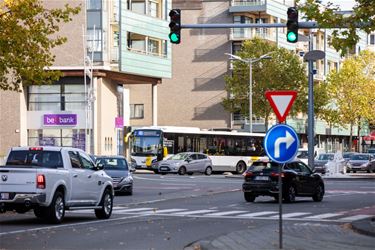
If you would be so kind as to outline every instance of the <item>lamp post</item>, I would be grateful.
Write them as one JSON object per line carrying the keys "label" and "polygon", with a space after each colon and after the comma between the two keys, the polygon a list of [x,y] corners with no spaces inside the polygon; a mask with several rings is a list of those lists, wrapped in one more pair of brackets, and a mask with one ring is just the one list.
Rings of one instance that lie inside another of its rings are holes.
{"label": "lamp post", "polygon": [[229,53],[224,53],[227,55],[231,56],[230,60],[238,60],[245,63],[249,65],[249,132],[251,133],[253,132],[253,128],[252,118],[253,114],[252,109],[252,64],[259,61],[263,59],[271,59],[272,57],[268,55],[274,52],[270,52],[263,55],[258,58],[254,58],[244,59],[240,57]]}

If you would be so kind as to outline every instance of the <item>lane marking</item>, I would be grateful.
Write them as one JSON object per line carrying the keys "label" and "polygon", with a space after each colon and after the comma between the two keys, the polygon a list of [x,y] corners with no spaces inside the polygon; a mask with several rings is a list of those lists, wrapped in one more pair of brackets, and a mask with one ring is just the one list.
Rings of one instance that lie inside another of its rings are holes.
{"label": "lane marking", "polygon": [[224,212],[219,212],[207,214],[207,216],[220,216],[231,215],[236,214],[249,212],[247,211],[228,211]]}
{"label": "lane marking", "polygon": [[349,222],[357,220],[359,220],[367,218],[373,217],[373,215],[356,215],[354,216],[346,217],[339,219],[340,221]]}
{"label": "lane marking", "polygon": [[211,212],[215,212],[218,210],[213,210],[205,209],[207,210],[203,209],[205,210],[198,210],[183,212],[174,213],[174,215],[186,215],[201,214]]}
{"label": "lane marking", "polygon": [[135,208],[133,209],[123,209],[115,211],[117,212],[125,212],[123,213],[128,212],[138,212],[150,210],[155,209],[153,208]]}
{"label": "lane marking", "polygon": [[[283,218],[289,218],[301,216],[310,214],[312,213],[306,212],[308,213],[304,212],[296,212],[294,213],[287,213],[282,215]],[[274,215],[276,216],[272,216],[269,218],[279,218],[279,215]]]}
{"label": "lane marking", "polygon": [[324,219],[334,217],[341,216],[344,214],[334,213],[323,213],[325,214],[321,214],[312,216],[304,217],[307,219]]}
{"label": "lane marking", "polygon": [[143,214],[152,214],[167,213],[177,212],[181,211],[185,211],[188,209],[167,209],[157,210],[158,209],[150,211],[143,212]]}
{"label": "lane marking", "polygon": [[266,215],[275,214],[279,212],[271,211],[263,211],[265,212],[260,212],[250,213],[236,216],[239,217],[252,217]]}

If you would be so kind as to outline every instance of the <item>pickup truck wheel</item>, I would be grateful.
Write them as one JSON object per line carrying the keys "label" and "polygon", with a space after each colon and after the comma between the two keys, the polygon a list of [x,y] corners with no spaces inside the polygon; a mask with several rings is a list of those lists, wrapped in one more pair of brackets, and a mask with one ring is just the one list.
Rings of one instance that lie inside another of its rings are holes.
{"label": "pickup truck wheel", "polygon": [[95,209],[95,214],[98,219],[106,219],[110,218],[112,212],[113,202],[113,196],[110,190],[108,189],[107,188],[104,192],[100,205],[102,207],[99,209]]}
{"label": "pickup truck wheel", "polygon": [[47,218],[51,223],[55,223],[56,224],[61,223],[64,217],[65,213],[65,206],[64,195],[59,191],[57,191],[54,195],[54,196],[50,205],[50,206],[47,207]]}

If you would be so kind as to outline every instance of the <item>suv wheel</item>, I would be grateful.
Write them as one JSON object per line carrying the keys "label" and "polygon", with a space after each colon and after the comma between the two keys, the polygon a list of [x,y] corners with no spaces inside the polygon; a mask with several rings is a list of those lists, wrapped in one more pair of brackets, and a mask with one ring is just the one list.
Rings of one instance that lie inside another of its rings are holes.
{"label": "suv wheel", "polygon": [[205,175],[209,175],[208,176],[212,174],[212,168],[211,167],[207,167],[205,170]]}
{"label": "suv wheel", "polygon": [[46,208],[47,216],[48,220],[53,223],[57,223],[55,224],[61,223],[64,217],[65,213],[65,205],[64,196],[61,191],[57,191],[54,195],[54,196],[50,205]]}
{"label": "suv wheel", "polygon": [[322,185],[320,183],[316,188],[315,193],[312,197],[313,201],[317,202],[321,202],[323,199],[324,193],[324,189]]}
{"label": "suv wheel", "polygon": [[254,202],[256,198],[256,196],[250,193],[246,192],[244,192],[244,197],[247,202]]}
{"label": "suv wheel", "polygon": [[103,194],[102,199],[100,203],[101,208],[99,209],[95,209],[95,214],[98,219],[109,219],[112,213],[113,201],[113,196],[111,191],[109,190],[111,189],[106,189]]}
{"label": "suv wheel", "polygon": [[185,175],[186,173],[186,168],[183,166],[179,168],[178,173],[180,175]]}
{"label": "suv wheel", "polygon": [[288,188],[286,193],[284,199],[286,202],[291,203],[295,202],[296,192],[295,187],[292,185],[291,184]]}

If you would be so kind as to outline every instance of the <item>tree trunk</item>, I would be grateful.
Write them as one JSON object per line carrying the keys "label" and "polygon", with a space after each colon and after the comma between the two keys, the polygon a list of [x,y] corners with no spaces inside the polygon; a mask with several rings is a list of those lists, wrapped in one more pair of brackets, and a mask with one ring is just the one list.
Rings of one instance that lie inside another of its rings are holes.
{"label": "tree trunk", "polygon": [[357,147],[357,152],[362,152],[361,147],[360,132],[361,128],[360,117],[358,119],[358,123],[357,136],[358,140]]}
{"label": "tree trunk", "polygon": [[269,116],[270,115],[266,114],[265,119],[265,125],[264,123],[265,127],[265,132],[269,131],[268,130],[268,124]]}

